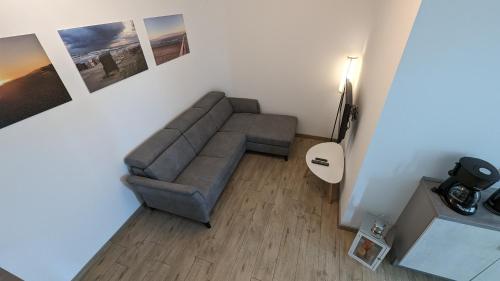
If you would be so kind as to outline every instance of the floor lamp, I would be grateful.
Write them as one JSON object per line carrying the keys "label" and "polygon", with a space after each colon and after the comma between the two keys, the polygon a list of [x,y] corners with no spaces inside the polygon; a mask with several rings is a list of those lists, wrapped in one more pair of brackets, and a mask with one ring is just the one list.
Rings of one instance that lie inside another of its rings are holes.
{"label": "floor lamp", "polygon": [[341,111],[345,94],[347,84],[350,80],[352,78],[353,62],[353,61],[359,57],[356,57],[348,56],[347,58],[348,60],[347,67],[341,80],[340,79],[339,92],[341,92],[341,96],[337,111],[335,118],[334,124],[331,135],[330,141],[332,142],[335,140],[333,139],[339,115],[341,114]]}

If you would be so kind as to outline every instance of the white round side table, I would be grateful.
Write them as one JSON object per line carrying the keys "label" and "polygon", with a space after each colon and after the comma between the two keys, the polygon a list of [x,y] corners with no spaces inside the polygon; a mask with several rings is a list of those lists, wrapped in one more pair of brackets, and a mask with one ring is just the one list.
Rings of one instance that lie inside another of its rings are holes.
{"label": "white round side table", "polygon": [[[306,161],[307,165],[311,172],[317,176],[321,179],[330,184],[329,202],[332,203],[337,192],[334,192],[334,185],[337,185],[342,179],[344,171],[344,155],[342,147],[338,144],[333,142],[324,142],[326,143],[321,143],[314,146],[309,149],[306,155]],[[310,162],[317,157],[322,158],[328,160],[329,166],[325,166],[317,164]]]}

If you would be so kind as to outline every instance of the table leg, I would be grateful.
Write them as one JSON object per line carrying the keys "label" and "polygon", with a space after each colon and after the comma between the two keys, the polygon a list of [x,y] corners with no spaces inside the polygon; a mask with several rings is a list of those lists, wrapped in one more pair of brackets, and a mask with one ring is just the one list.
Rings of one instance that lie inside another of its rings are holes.
{"label": "table leg", "polygon": [[339,184],[332,184],[331,182],[330,186],[329,197],[329,202],[331,205],[334,201],[338,200]]}

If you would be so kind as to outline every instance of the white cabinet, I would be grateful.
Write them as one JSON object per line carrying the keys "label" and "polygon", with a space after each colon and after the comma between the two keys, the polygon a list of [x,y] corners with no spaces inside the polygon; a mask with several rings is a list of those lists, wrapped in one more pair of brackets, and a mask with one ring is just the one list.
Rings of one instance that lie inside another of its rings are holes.
{"label": "white cabinet", "polygon": [[500,257],[500,252],[497,248],[500,244],[500,233],[492,230],[484,229],[436,218],[431,223],[419,238],[408,253],[399,261],[399,265],[410,268],[455,280],[471,280],[479,273],[489,266]]}
{"label": "white cabinet", "polygon": [[[394,264],[454,280],[480,280],[495,281],[500,280],[500,217],[490,213],[481,205],[474,216],[463,216],[450,209],[440,200],[439,196],[431,191],[431,187],[437,187],[440,183],[429,179],[423,179],[407,206],[399,218],[390,235],[393,240],[393,250],[389,255]],[[482,195],[485,200],[492,190]]]}
{"label": "white cabinet", "polygon": [[499,280],[500,278],[500,259],[499,259],[476,277],[472,280],[475,281],[488,281]]}

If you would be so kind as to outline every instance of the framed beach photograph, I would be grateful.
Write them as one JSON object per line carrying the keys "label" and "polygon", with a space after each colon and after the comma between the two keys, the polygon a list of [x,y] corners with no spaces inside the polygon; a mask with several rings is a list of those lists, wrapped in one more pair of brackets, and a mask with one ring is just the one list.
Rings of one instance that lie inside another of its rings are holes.
{"label": "framed beach photograph", "polygon": [[148,68],[135,28],[133,21],[124,21],[62,30],[58,31],[88,89],[91,93],[112,84],[149,69]]}
{"label": "framed beach photograph", "polygon": [[17,36],[0,38],[0,129],[60,105],[68,102],[72,100],[62,81],[40,43],[35,34],[29,34]]}
{"label": "framed beach photograph", "polygon": [[186,29],[184,23],[183,14],[179,14],[177,15],[172,15],[148,18],[144,19],[144,22],[147,30],[150,43],[154,56],[157,65],[159,65],[179,57],[190,53],[190,52]]}

